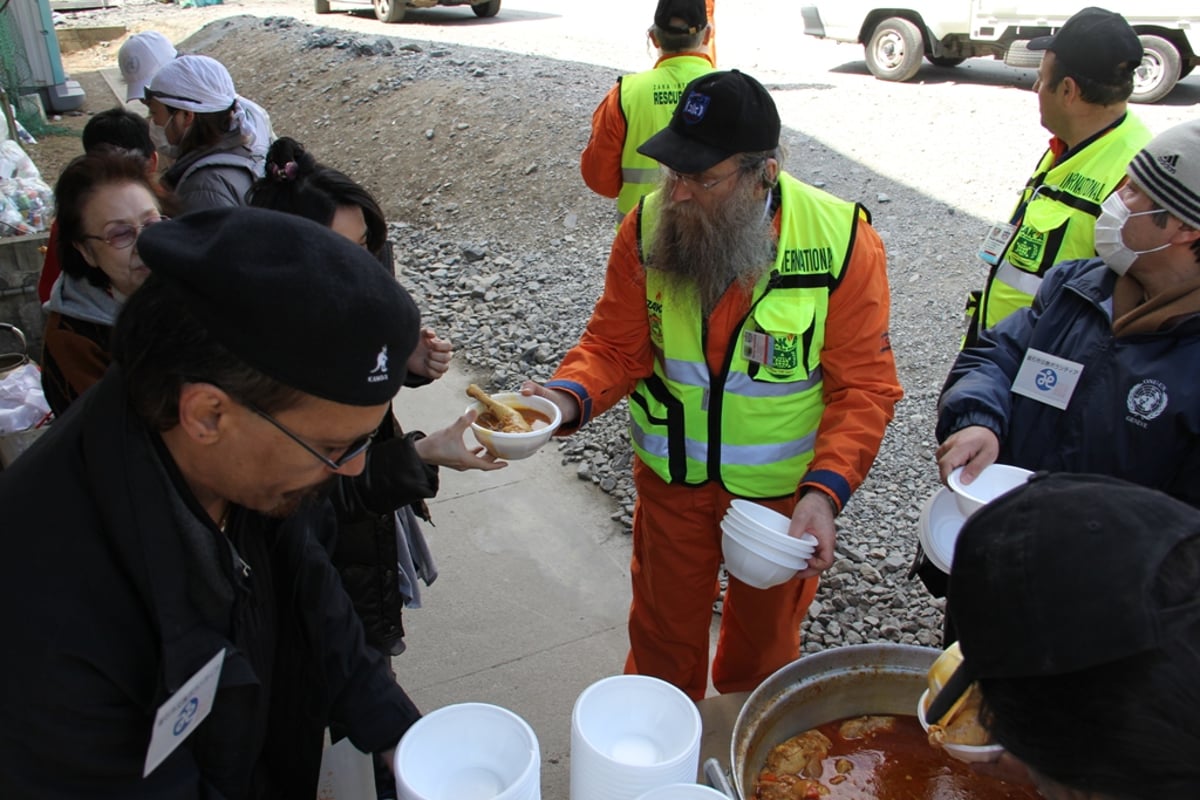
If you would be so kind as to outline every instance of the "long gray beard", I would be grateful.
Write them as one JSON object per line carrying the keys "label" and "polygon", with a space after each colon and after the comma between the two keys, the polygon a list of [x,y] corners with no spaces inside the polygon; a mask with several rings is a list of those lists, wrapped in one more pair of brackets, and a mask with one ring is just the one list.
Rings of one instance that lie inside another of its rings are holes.
{"label": "long gray beard", "polygon": [[709,316],[730,286],[736,283],[747,289],[751,288],[772,264],[776,246],[770,217],[763,213],[765,199],[754,194],[755,181],[739,178],[738,190],[722,205],[709,214],[694,202],[674,203],[670,201],[667,186],[664,203],[653,243],[651,267],[666,273],[670,287],[681,301],[696,300],[705,319]]}

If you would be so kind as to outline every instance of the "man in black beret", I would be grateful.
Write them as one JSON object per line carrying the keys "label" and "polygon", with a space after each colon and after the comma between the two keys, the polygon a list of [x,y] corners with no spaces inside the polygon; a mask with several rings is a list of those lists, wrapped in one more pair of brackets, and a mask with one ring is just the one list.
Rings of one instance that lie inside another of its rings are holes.
{"label": "man in black beret", "polygon": [[315,797],[325,725],[338,723],[363,753],[391,749],[420,714],[376,652],[365,647],[361,625],[321,544],[335,522],[320,489],[335,476],[361,473],[364,452],[404,379],[404,364],[417,339],[420,317],[411,299],[366,251],[317,223],[275,212],[241,208],[201,212],[145,229],[136,247],[153,274],[127,304],[116,325],[113,368],[0,479],[6,549],[0,574],[7,657],[0,667],[0,797]]}

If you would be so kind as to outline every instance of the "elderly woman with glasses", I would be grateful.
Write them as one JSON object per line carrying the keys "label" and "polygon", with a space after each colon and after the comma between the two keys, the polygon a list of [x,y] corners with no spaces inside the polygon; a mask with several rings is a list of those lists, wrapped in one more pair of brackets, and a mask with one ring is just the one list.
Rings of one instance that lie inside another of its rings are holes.
{"label": "elderly woman with glasses", "polygon": [[76,158],[64,169],[55,186],[58,233],[58,256],[63,272],[44,307],[48,313],[44,336],[42,386],[52,412],[59,416],[73,400],[102,377],[110,361],[109,338],[118,312],[125,301],[143,282],[149,273],[137,252],[137,238],[142,229],[164,219],[164,203],[170,202],[149,179],[146,159],[136,152],[104,147]]}

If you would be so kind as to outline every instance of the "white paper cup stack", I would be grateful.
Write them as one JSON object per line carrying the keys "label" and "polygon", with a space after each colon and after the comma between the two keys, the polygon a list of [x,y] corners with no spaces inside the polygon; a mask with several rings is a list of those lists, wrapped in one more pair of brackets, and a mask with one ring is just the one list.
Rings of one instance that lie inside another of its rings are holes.
{"label": "white paper cup stack", "polygon": [[399,800],[540,800],[540,747],[535,733],[525,721],[507,709],[483,703],[464,703],[443,707],[421,718],[403,736],[395,752],[395,775]]}
{"label": "white paper cup stack", "polygon": [[679,689],[657,678],[637,675],[621,675],[603,679],[586,688],[577,699],[572,716],[570,783],[570,800],[636,800],[649,790],[675,783],[694,781],[698,770],[701,729],[701,718],[695,704]]}

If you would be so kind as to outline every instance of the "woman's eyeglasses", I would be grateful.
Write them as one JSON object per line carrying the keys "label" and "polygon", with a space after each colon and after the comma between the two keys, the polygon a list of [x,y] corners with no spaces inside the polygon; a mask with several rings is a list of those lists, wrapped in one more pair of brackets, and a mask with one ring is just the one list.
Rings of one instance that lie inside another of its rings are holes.
{"label": "woman's eyeglasses", "polygon": [[112,225],[104,236],[85,234],[82,238],[99,240],[104,242],[114,249],[128,249],[134,244],[138,236],[143,229],[152,225],[170,219],[164,215],[157,218],[147,220],[140,225],[122,224]]}

